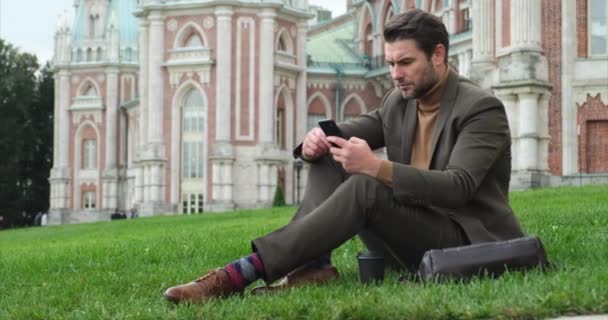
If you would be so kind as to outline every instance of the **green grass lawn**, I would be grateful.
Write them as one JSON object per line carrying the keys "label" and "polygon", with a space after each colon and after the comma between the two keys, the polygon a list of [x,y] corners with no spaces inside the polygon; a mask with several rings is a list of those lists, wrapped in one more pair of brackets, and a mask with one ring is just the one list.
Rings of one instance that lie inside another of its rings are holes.
{"label": "green grass lawn", "polygon": [[479,279],[464,283],[399,283],[397,273],[389,272],[383,285],[364,286],[358,282],[355,255],[363,248],[358,240],[349,241],[333,253],[333,260],[341,272],[341,279],[325,286],[310,286],[271,296],[244,295],[201,305],[173,305],[165,302],[161,296],[167,287],[194,279],[207,270],[220,266],[250,252],[250,240],[285,224],[291,216],[293,208],[244,211],[225,214],[159,217],[102,223],[13,230],[0,232],[0,319],[271,319],[275,318],[296,319],[484,319],[488,318],[511,319],[545,318],[563,315],[608,313],[608,186],[546,189],[512,193],[512,204],[528,233],[539,235],[544,242],[552,267],[548,272],[514,273],[493,280]]}

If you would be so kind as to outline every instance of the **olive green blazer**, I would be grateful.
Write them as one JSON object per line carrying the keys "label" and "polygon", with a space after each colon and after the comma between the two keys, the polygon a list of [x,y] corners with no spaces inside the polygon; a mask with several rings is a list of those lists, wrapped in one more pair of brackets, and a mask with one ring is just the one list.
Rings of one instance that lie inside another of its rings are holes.
{"label": "olive green blazer", "polygon": [[[421,170],[409,165],[412,145],[417,124],[417,100],[403,98],[399,90],[394,89],[385,96],[379,108],[373,111],[339,125],[346,139],[353,136],[366,140],[372,149],[386,147],[388,159],[393,162],[393,191],[395,201],[406,205],[425,206],[448,215],[461,226],[472,243],[509,239],[524,236],[523,231],[509,204],[508,196],[511,171],[511,138],[508,122],[503,104],[496,98],[455,73],[451,70],[442,96],[433,136],[430,170]],[[293,151],[297,156],[300,152],[300,147]]]}

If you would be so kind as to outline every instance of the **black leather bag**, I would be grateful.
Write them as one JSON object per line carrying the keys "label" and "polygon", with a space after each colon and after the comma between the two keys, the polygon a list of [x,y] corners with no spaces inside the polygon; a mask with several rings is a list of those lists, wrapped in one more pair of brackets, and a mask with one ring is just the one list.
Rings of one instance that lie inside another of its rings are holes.
{"label": "black leather bag", "polygon": [[542,242],[538,237],[530,236],[504,241],[490,242],[437,250],[430,250],[425,253],[418,270],[417,276],[424,281],[435,279],[467,279],[474,276],[498,276],[507,271],[525,270],[537,267],[544,268],[549,264]]}

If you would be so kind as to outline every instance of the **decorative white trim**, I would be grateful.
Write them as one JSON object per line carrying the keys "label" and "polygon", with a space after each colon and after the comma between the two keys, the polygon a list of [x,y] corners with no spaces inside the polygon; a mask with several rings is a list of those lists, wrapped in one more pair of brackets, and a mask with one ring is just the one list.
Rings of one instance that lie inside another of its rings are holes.
{"label": "decorative white trim", "polygon": [[174,49],[181,48],[180,44],[184,39],[183,38],[188,35],[187,31],[191,28],[195,29],[200,37],[203,43],[203,46],[208,47],[209,43],[205,33],[203,29],[196,23],[192,21],[189,21],[183,25],[179,30],[176,35],[174,40],[173,47]]}
{"label": "decorative white trim", "polygon": [[[235,87],[235,105],[236,121],[235,125],[236,129],[236,139],[243,141],[253,141],[255,136],[255,117],[256,83],[255,79],[256,59],[256,27],[255,20],[251,17],[239,17],[236,24],[237,28],[236,38],[236,54],[237,54],[235,75],[237,75]],[[244,135],[241,129],[241,118],[243,106],[241,101],[242,97],[241,92],[241,77],[246,74],[248,75],[248,81],[249,85],[245,103],[248,105],[248,133]],[[243,33],[243,29],[249,29],[249,58],[247,70],[244,70],[242,58],[243,54],[242,49]]]}
{"label": "decorative white trim", "polygon": [[203,22],[203,26],[207,31],[215,26],[215,22],[213,17],[209,16],[205,18],[204,18]]}
{"label": "decorative white trim", "polygon": [[186,75],[191,79],[195,72],[199,78],[199,82],[203,84],[209,84],[210,81],[211,67],[214,62],[210,58],[211,54],[210,49],[201,47],[202,48],[183,48],[169,49],[170,59],[164,66],[166,66],[169,73],[169,81],[171,86],[175,88],[179,85],[183,76]]}
{"label": "decorative white trim", "polygon": [[84,96],[85,92],[83,92],[86,84],[90,83],[95,87],[97,94],[97,96],[101,96],[102,92],[98,83],[90,77],[86,77],[80,84],[77,88],[76,92],[76,96]]}
{"label": "decorative white trim", "polygon": [[174,19],[170,19],[167,23],[167,29],[172,32],[175,32],[177,30],[178,24],[176,20]]}

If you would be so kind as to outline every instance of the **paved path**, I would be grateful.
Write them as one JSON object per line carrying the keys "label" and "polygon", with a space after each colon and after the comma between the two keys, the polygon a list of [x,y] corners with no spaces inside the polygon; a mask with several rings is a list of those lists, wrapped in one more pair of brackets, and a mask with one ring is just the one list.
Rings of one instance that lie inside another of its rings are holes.
{"label": "paved path", "polygon": [[552,319],[555,320],[608,320],[608,315],[590,315],[588,316],[566,316]]}

